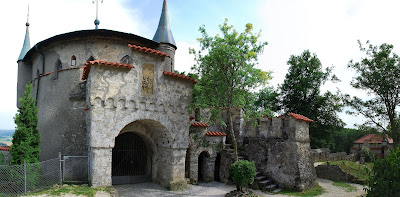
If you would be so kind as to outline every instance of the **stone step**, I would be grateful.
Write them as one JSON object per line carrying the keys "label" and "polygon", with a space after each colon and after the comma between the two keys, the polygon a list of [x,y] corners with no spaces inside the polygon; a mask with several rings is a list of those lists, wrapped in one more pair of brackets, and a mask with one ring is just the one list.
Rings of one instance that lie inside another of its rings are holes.
{"label": "stone step", "polygon": [[235,149],[227,148],[226,148],[224,149],[228,152],[232,152],[233,154],[234,150]]}
{"label": "stone step", "polygon": [[255,182],[259,182],[267,179],[267,176],[261,176],[263,175],[259,176],[256,176],[254,179]]}
{"label": "stone step", "polygon": [[258,176],[262,176],[262,172],[256,171],[256,178]]}
{"label": "stone step", "polygon": [[242,156],[238,156],[238,160],[244,160],[246,159]]}
{"label": "stone step", "polygon": [[280,188],[276,188],[278,189],[275,189],[271,192],[274,193],[275,193],[275,194],[280,192],[282,189]]}
{"label": "stone step", "polygon": [[277,185],[275,184],[272,184],[265,186],[264,189],[270,190],[270,191],[277,188]]}
{"label": "stone step", "polygon": [[271,181],[270,179],[265,179],[267,180],[260,181],[259,184],[262,185],[268,185],[272,182]]}
{"label": "stone step", "polygon": [[225,148],[233,148],[233,145],[231,144],[225,144]]}

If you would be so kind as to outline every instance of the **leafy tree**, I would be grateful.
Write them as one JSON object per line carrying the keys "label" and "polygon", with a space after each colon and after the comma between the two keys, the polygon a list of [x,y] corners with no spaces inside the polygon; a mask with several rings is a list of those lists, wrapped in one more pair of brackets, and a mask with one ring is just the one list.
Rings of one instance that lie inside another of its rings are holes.
{"label": "leafy tree", "polygon": [[256,169],[254,161],[240,160],[239,160],[232,164],[230,168],[230,172],[232,176],[233,181],[237,183],[237,190],[241,192],[243,187],[253,183],[255,175],[256,175]]}
{"label": "leafy tree", "polygon": [[253,26],[250,24],[246,24],[246,28],[243,33],[239,33],[228,24],[227,18],[222,26],[220,25],[221,34],[211,38],[206,31],[205,26],[199,27],[202,37],[198,39],[201,49],[197,53],[194,49],[190,49],[190,53],[195,55],[196,64],[192,68],[199,77],[198,82],[194,88],[193,93],[194,97],[193,102],[194,107],[199,108],[207,108],[211,109],[212,119],[221,121],[222,125],[227,125],[221,120],[220,109],[226,109],[228,116],[228,126],[234,147],[235,155],[235,160],[237,160],[237,144],[234,132],[232,118],[232,107],[244,108],[251,96],[251,90],[264,83],[270,78],[269,73],[264,72],[254,67],[257,65],[257,57],[262,51],[267,42],[258,42],[259,34],[252,33]]}
{"label": "leafy tree", "polygon": [[321,62],[315,54],[311,54],[310,50],[305,50],[301,55],[297,56],[292,55],[287,63],[290,67],[283,84],[280,88],[282,107],[284,111],[296,113],[306,116],[315,121],[310,124],[310,128],[311,148],[319,148],[323,147],[330,148],[334,147],[332,134],[332,130],[338,127],[342,127],[344,123],[342,121],[336,113],[341,111],[342,105],[338,93],[334,94],[328,91],[321,96],[320,87],[328,80],[336,81],[338,80],[335,75],[331,76],[332,68],[328,67],[323,71]]}
{"label": "leafy tree", "polygon": [[399,116],[396,110],[400,103],[399,94],[400,96],[400,73],[399,56],[393,52],[393,45],[387,44],[383,44],[378,47],[371,44],[367,41],[368,48],[364,48],[359,40],[360,50],[366,54],[366,57],[362,58],[360,62],[353,62],[353,59],[349,62],[348,67],[353,69],[357,72],[357,76],[353,78],[351,85],[355,88],[365,91],[374,98],[368,99],[363,99],[356,97],[351,98],[347,95],[346,103],[356,111],[348,112],[351,114],[360,114],[364,116],[369,120],[363,124],[366,126],[373,126],[387,134],[392,138],[395,146],[400,142],[400,133]]}
{"label": "leafy tree", "polygon": [[32,88],[32,84],[27,84],[26,89],[24,93],[24,97],[20,99],[21,107],[18,111],[14,119],[16,124],[15,134],[13,134],[12,145],[10,149],[11,161],[10,163],[14,165],[23,164],[24,160],[28,163],[38,162],[39,158],[40,150],[40,134],[37,128],[38,120],[37,113],[38,111],[35,105],[35,101],[31,95]]}
{"label": "leafy tree", "polygon": [[255,99],[254,104],[257,109],[257,111],[261,112],[262,115],[272,115],[272,112],[276,112],[280,110],[279,101],[279,93],[272,87],[268,87],[261,89],[259,92],[255,93]]}
{"label": "leafy tree", "polygon": [[400,196],[400,149],[398,146],[397,148],[391,149],[390,153],[383,159],[379,158],[375,161],[372,170],[369,174],[369,178],[367,181],[367,187],[363,189],[367,192],[367,197],[372,196],[370,197],[381,196]]}

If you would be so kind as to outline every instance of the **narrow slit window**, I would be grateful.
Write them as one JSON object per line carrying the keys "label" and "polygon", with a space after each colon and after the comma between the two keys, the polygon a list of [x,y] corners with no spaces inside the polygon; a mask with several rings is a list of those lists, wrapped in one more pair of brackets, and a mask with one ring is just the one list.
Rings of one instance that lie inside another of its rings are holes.
{"label": "narrow slit window", "polygon": [[127,55],[123,57],[120,61],[120,62],[125,64],[129,64],[129,56]]}
{"label": "narrow slit window", "polygon": [[76,64],[76,56],[73,55],[71,58],[71,66],[75,66]]}

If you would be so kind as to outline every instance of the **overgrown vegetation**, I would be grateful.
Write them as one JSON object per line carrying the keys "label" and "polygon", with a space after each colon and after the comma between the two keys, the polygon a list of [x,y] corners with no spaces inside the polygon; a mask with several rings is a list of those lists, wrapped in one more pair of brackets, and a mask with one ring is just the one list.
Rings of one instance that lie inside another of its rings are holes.
{"label": "overgrown vegetation", "polygon": [[[194,108],[207,108],[211,110],[212,120],[216,120],[229,129],[230,136],[234,147],[235,159],[237,162],[237,144],[233,128],[232,112],[231,114],[232,107],[245,108],[252,96],[252,91],[257,87],[266,83],[270,76],[268,73],[256,68],[258,61],[258,55],[262,53],[264,47],[267,43],[258,41],[260,34],[252,32],[253,28],[252,24],[246,24],[245,32],[239,33],[230,25],[226,19],[220,27],[221,35],[217,35],[213,37],[209,36],[204,25],[198,29],[202,35],[198,40],[202,50],[196,51],[190,48],[190,53],[195,55],[196,64],[192,68],[198,77],[198,83],[194,86],[192,103]],[[222,120],[220,110],[226,108],[228,119],[226,123]]]}
{"label": "overgrown vegetation", "polygon": [[99,191],[103,191],[109,193],[113,189],[110,187],[104,187],[92,188],[85,184],[86,185],[69,185],[65,184],[62,186],[55,186],[49,189],[43,190],[39,192],[31,193],[27,196],[34,196],[46,194],[52,196],[58,196],[70,194],[81,195],[90,197],[94,197],[97,192]]}
{"label": "overgrown vegetation", "polygon": [[295,191],[291,191],[283,190],[278,193],[281,194],[292,196],[307,197],[309,197],[318,196],[324,193],[326,191],[320,186],[318,185],[313,188],[309,190],[302,192]]}
{"label": "overgrown vegetation", "polygon": [[230,169],[230,173],[232,177],[232,180],[236,183],[237,189],[237,191],[242,191],[243,187],[247,187],[248,185],[253,183],[255,175],[256,175],[256,169],[254,161],[240,160],[237,161],[231,165]]}
{"label": "overgrown vegetation", "polygon": [[344,182],[333,182],[332,184],[333,186],[340,187],[346,189],[346,192],[352,192],[357,191],[357,188],[353,186],[348,183]]}
{"label": "overgrown vegetation", "polygon": [[367,185],[368,187],[364,189],[367,193],[367,197],[384,196],[400,196],[400,147],[391,150],[389,154],[383,159],[379,158],[375,161],[372,170],[369,171],[369,177],[367,181]]}

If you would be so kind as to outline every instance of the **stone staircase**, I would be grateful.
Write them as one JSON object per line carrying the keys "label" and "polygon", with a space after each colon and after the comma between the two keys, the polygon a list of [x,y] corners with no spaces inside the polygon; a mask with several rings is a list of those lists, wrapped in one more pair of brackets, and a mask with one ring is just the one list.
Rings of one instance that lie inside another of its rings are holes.
{"label": "stone staircase", "polygon": [[[255,176],[253,184],[250,187],[254,189],[258,189],[264,191],[272,192],[273,193],[277,193],[281,191],[281,188],[276,184],[267,176],[260,172],[256,172],[256,176]],[[234,150],[233,145],[229,144],[225,144],[224,150],[230,155],[233,160],[234,158]],[[244,154],[239,151],[238,152],[238,159],[245,160],[247,160],[247,158]]]}

